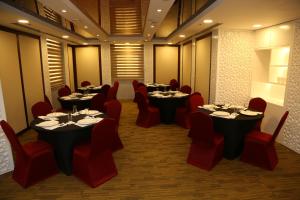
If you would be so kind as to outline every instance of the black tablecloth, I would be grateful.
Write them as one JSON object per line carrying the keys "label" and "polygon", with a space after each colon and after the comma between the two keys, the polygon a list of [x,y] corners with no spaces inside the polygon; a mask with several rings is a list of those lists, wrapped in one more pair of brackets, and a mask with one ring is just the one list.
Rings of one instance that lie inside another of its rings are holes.
{"label": "black tablecloth", "polygon": [[[61,106],[64,110],[72,110],[74,105],[76,105],[77,109],[77,110],[81,110],[87,108],[89,108],[91,103],[91,99],[79,99],[81,98],[74,99],[70,99],[66,100],[62,98],[58,98],[59,102],[60,102]],[[81,97],[83,96],[78,96]]]}
{"label": "black tablecloth", "polygon": [[162,85],[152,84],[148,84],[147,86],[146,84],[147,92],[160,91],[169,91],[170,89],[170,85]]}
{"label": "black tablecloth", "polygon": [[[48,130],[35,125],[43,121],[40,119],[36,119],[31,122],[31,128],[38,132],[38,138],[45,141],[53,146],[55,156],[58,166],[61,171],[67,175],[72,175],[72,167],[73,149],[75,145],[90,139],[91,131],[94,124],[84,127],[80,127],[73,124],[58,128],[53,130]],[[80,115],[76,116],[73,116],[73,121],[75,122],[85,117],[87,115]],[[58,118],[60,123],[69,121],[67,116],[63,116]],[[101,114],[96,117],[106,118],[105,114]]]}
{"label": "black tablecloth", "polygon": [[177,97],[170,97],[166,98],[156,97],[150,95],[148,96],[149,98],[150,104],[154,106],[159,108],[160,112],[160,120],[161,122],[166,124],[170,124],[175,122],[176,110],[179,107],[185,106],[186,101],[188,97],[188,94],[187,96]]}
{"label": "black tablecloth", "polygon": [[100,88],[94,87],[96,88],[90,87],[80,87],[82,88],[78,88],[77,91],[81,93],[87,94],[92,93],[101,93],[103,92],[102,87]]}
{"label": "black tablecloth", "polygon": [[[240,114],[234,119],[229,119],[213,116],[212,117],[215,131],[224,135],[224,158],[229,159],[234,159],[240,155],[242,151],[244,143],[244,138],[246,134],[254,128],[258,120],[262,119],[264,114],[260,114],[255,116],[249,116],[241,114]],[[199,109],[199,111],[209,114],[213,112],[202,108]],[[227,109],[226,112],[232,113],[234,109]]]}

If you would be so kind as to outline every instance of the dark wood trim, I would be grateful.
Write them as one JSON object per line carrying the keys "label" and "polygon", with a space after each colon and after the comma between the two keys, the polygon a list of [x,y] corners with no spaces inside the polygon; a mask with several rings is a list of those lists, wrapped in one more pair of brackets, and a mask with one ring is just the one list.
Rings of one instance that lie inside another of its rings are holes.
{"label": "dark wood trim", "polygon": [[98,23],[101,27],[101,9],[100,2],[101,4],[100,0],[97,1],[98,3],[97,2],[98,6]]}
{"label": "dark wood trim", "polygon": [[25,91],[24,83],[22,66],[21,57],[20,43],[19,38],[19,34],[16,34],[17,42],[18,59],[19,64],[20,76],[22,88],[22,93],[24,106],[26,122],[28,128],[29,126],[29,122],[27,112],[27,107]]}
{"label": "dark wood trim", "polygon": [[206,34],[200,36],[195,39],[197,41],[203,39],[207,37],[212,36],[212,32],[210,32]]}
{"label": "dark wood trim", "polygon": [[75,32],[75,28],[73,22],[68,22],[70,23],[70,27],[72,32]]}
{"label": "dark wood trim", "polygon": [[98,48],[98,52],[99,62],[99,74],[100,78],[99,76],[100,80],[100,85],[102,85],[102,67],[101,62],[102,64],[101,60],[102,62],[101,57],[101,47],[99,44]]}
{"label": "dark wood trim", "polygon": [[37,0],[34,0],[36,9],[36,12],[39,16],[40,14],[38,5]]}
{"label": "dark wood trim", "polygon": [[177,25],[176,29],[180,26],[181,22],[180,24],[181,15],[182,11],[181,13],[182,9],[182,0],[177,0],[178,2],[178,10],[177,21]]}
{"label": "dark wood trim", "polygon": [[27,36],[37,39],[41,38],[40,37],[40,36],[25,32],[13,29],[0,25],[0,30],[11,33],[24,35]]}
{"label": "dark wood trim", "polygon": [[180,57],[181,53],[180,55],[180,47],[178,44],[178,70],[177,74],[178,72],[177,81],[180,87],[180,59],[181,61]]}
{"label": "dark wood trim", "polygon": [[157,82],[156,81],[156,45],[154,45],[153,48],[153,83]]}
{"label": "dark wood trim", "polygon": [[41,38],[39,38],[39,49],[40,55],[41,69],[42,77],[43,91],[44,96],[45,94],[45,82],[44,73],[43,60],[42,51],[42,47]]}
{"label": "dark wood trim", "polygon": [[76,50],[74,46],[72,46],[72,52],[73,68],[73,72],[74,82],[74,86],[75,92],[78,88],[77,79],[77,72],[76,57]]}

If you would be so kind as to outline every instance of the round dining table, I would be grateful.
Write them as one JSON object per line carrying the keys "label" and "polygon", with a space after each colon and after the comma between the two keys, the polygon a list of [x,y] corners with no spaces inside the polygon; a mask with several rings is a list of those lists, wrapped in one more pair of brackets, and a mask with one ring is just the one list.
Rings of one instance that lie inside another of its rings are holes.
{"label": "round dining table", "polygon": [[77,109],[80,110],[84,109],[89,108],[91,104],[91,100],[97,93],[84,94],[80,93],[74,93],[68,96],[59,97],[58,99],[60,103],[62,108],[65,110],[73,110],[73,108],[75,105]]}
{"label": "round dining table", "polygon": [[[91,135],[92,129],[96,123],[82,125],[78,126],[78,121],[83,119],[88,116],[85,114],[79,114],[72,117],[72,123],[69,122],[70,118],[68,115],[66,115],[54,118],[60,122],[58,123],[63,125],[62,126],[58,125],[58,127],[52,130],[44,127],[40,127],[39,124],[46,121],[46,120],[38,118],[34,119],[30,124],[31,128],[38,132],[38,139],[45,141],[53,146],[54,152],[58,167],[64,174],[68,175],[72,175],[72,166],[73,150],[74,146],[81,143],[89,140]],[[102,118],[106,118],[106,114],[98,112],[100,113],[93,117]]]}
{"label": "round dining table", "polygon": [[[245,135],[251,131],[255,126],[258,121],[262,119],[264,115],[258,112],[256,115],[249,115],[241,114],[239,110],[235,108],[228,108],[224,109],[220,106],[214,109],[217,111],[227,112],[231,115],[227,116],[220,116],[214,115],[212,110],[203,108],[198,108],[198,111],[203,112],[212,116],[214,129],[215,131],[224,135],[224,146],[223,157],[230,160],[237,158],[241,153],[243,149]],[[230,117],[234,115],[234,117]]]}
{"label": "round dining table", "polygon": [[169,91],[170,89],[170,85],[166,84],[152,83],[150,84],[146,84],[147,92],[160,91]]}
{"label": "round dining table", "polygon": [[182,107],[185,106],[187,98],[188,98],[189,94],[182,93],[178,91],[171,91],[163,92],[156,91],[152,92],[148,92],[148,96],[150,104],[160,109],[160,119],[162,123],[167,124],[171,124],[175,122],[176,110],[178,107]]}
{"label": "round dining table", "polygon": [[96,93],[102,93],[102,86],[97,86],[89,85],[91,86],[81,87],[77,89],[78,92],[83,94]]}

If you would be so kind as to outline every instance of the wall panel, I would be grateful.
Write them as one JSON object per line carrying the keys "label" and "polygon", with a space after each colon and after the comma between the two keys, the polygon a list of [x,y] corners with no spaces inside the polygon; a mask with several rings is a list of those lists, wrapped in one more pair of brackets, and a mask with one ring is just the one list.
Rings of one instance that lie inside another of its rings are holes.
{"label": "wall panel", "polygon": [[183,45],[182,54],[182,72],[181,70],[182,84],[180,85],[187,85],[191,86],[191,76],[192,58],[192,42]]}

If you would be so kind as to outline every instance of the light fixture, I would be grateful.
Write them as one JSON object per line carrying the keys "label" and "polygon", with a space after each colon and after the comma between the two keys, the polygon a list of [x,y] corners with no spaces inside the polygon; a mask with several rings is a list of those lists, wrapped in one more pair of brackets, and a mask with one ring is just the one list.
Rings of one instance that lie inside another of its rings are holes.
{"label": "light fixture", "polygon": [[125,45],[130,45],[130,43],[128,42],[126,42]]}
{"label": "light fixture", "polygon": [[97,34],[96,37],[99,37],[101,35]]}
{"label": "light fixture", "polygon": [[68,11],[64,9],[61,10],[62,13],[66,13]]}
{"label": "light fixture", "polygon": [[148,33],[147,36],[150,37],[152,35]]}
{"label": "light fixture", "polygon": [[85,24],[84,29],[88,29],[88,26],[86,25]]}
{"label": "light fixture", "polygon": [[83,43],[83,45],[88,45],[88,43]]}
{"label": "light fixture", "polygon": [[180,34],[179,36],[180,38],[184,38],[187,37],[183,34]]}
{"label": "light fixture", "polygon": [[156,11],[159,13],[163,12],[162,11],[162,9],[157,9]]}
{"label": "light fixture", "polygon": [[63,34],[62,38],[66,39],[70,37],[68,35],[64,35]]}
{"label": "light fixture", "polygon": [[156,26],[152,24],[151,23],[150,27],[153,28]]}
{"label": "light fixture", "polygon": [[263,26],[260,24],[255,24],[251,27],[255,28],[259,28]]}
{"label": "light fixture", "polygon": [[287,30],[290,29],[290,26],[288,25],[282,25],[278,27],[281,29]]}
{"label": "light fixture", "polygon": [[25,24],[29,24],[29,21],[25,19],[20,19],[19,18],[18,23]]}
{"label": "light fixture", "polygon": [[172,45],[173,43],[172,42],[168,42],[167,44]]}
{"label": "light fixture", "polygon": [[211,19],[206,19],[202,21],[204,22],[202,23],[208,24],[213,23],[213,20]]}

